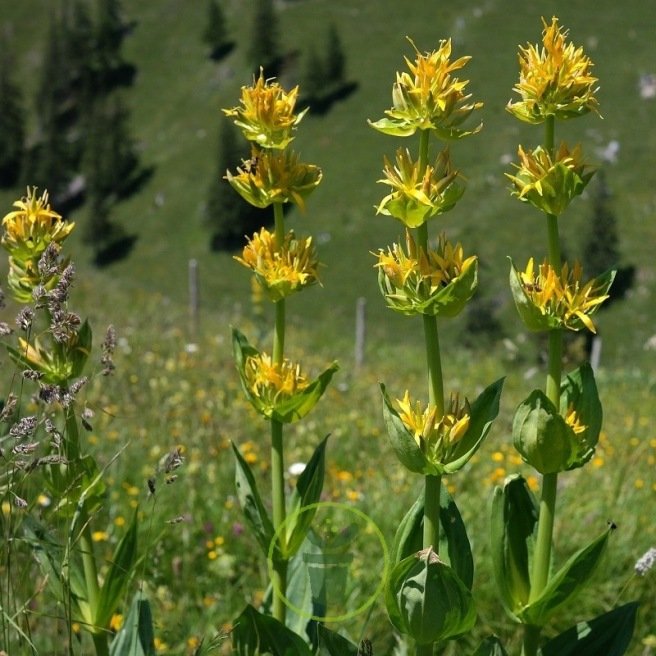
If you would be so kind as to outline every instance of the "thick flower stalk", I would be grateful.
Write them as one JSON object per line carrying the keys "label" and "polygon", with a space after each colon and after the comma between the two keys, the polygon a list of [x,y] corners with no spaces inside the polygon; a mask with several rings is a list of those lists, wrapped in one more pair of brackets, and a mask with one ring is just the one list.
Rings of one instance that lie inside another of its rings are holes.
{"label": "thick flower stalk", "polygon": [[274,235],[265,228],[249,238],[241,257],[235,256],[236,260],[253,271],[256,280],[271,301],[276,302],[306,287],[319,282],[318,271],[319,264],[312,237],[301,239],[296,237],[293,231],[288,232],[281,247],[277,242]]}
{"label": "thick flower stalk", "polygon": [[581,48],[567,41],[568,31],[562,29],[554,16],[550,25],[543,19],[543,29],[542,47],[530,44],[519,49],[520,78],[514,89],[522,100],[508,103],[507,109],[520,120],[535,124],[544,122],[548,117],[563,119],[577,117],[592,111],[598,113],[598,102],[595,96],[597,79],[591,73],[593,64]]}
{"label": "thick flower stalk", "polygon": [[58,248],[71,232],[76,224],[66,221],[50,207],[47,190],[38,197],[36,187],[28,188],[26,196],[14,202],[15,210],[6,214],[2,221],[3,232],[1,244],[9,253],[9,264],[8,285],[14,298],[21,303],[33,302],[33,291],[39,284],[49,288],[56,284],[57,275],[44,276],[44,271],[39,269],[39,260],[51,243]]}
{"label": "thick flower stalk", "polygon": [[381,249],[378,254],[379,286],[390,308],[407,315],[422,314],[433,316],[455,316],[460,313],[475,291],[477,284],[477,256],[465,256],[460,242],[455,245],[448,241],[444,232],[440,235],[437,247],[425,249],[418,247],[410,232],[406,230],[406,249],[399,244],[394,244],[385,251]]}
{"label": "thick flower stalk", "polygon": [[295,112],[295,107],[299,89],[298,85],[287,93],[276,80],[266,80],[261,69],[259,77],[251,86],[244,86],[241,90],[240,106],[222,110],[228,117],[233,118],[235,123],[241,130],[247,140],[252,141],[262,148],[267,149],[285,149],[294,138],[294,132],[307,111]]}
{"label": "thick flower stalk", "polygon": [[[596,79],[591,73],[592,63],[583,50],[567,40],[568,34],[554,17],[549,25],[543,18],[542,45],[528,45],[519,49],[520,76],[514,90],[521,100],[508,102],[507,108],[517,119],[533,124],[544,124],[544,144],[531,151],[519,148],[520,162],[515,173],[507,176],[513,184],[513,195],[544,213],[546,217],[548,256],[538,268],[532,258],[523,272],[511,267],[510,285],[519,314],[529,329],[549,331],[546,391],[534,390],[516,411],[513,426],[513,443],[524,459],[542,474],[541,494],[536,516],[535,549],[532,560],[530,578],[525,571],[528,587],[522,604],[539,604],[542,595],[548,594],[556,506],[558,473],[584,465],[593,453],[601,423],[601,410],[591,369],[582,367],[562,381],[563,330],[596,329],[591,316],[606,298],[615,273],[611,272],[583,283],[581,267],[562,263],[558,220],[575,196],[580,195],[594,173],[582,160],[580,146],[571,149],[565,144],[555,149],[555,121],[598,112]],[[541,628],[546,620],[538,613],[525,612],[515,616],[525,623],[523,656],[536,656],[539,650]],[[502,493],[516,488],[509,484]]]}
{"label": "thick flower stalk", "polygon": [[464,186],[457,184],[458,172],[451,164],[449,150],[445,149],[439,153],[434,165],[426,165],[420,172],[420,163],[413,160],[408,149],[398,148],[395,166],[385,157],[384,178],[378,181],[393,188],[391,193],[384,197],[377,208],[377,212],[397,218],[410,228],[417,228],[429,219],[452,209],[464,192]]}
{"label": "thick flower stalk", "polygon": [[471,95],[464,92],[469,80],[461,80],[451,74],[465,66],[471,58],[467,56],[452,60],[451,55],[452,46],[450,39],[441,41],[437,50],[422,54],[415,47],[416,55],[414,62],[405,57],[409,72],[397,73],[396,82],[393,87],[393,107],[385,111],[387,117],[370,123],[372,127],[388,135],[405,137],[413,135],[418,130],[430,130],[442,139],[458,139],[478,132],[482,128],[480,124],[472,130],[465,130],[460,127],[474,111],[482,107],[482,102],[471,102]]}
{"label": "thick flower stalk", "polygon": [[[298,365],[285,359],[286,305],[287,297],[318,282],[318,262],[312,238],[297,239],[293,232],[285,232],[283,205],[290,202],[305,210],[305,199],[321,183],[322,173],[319,167],[301,162],[298,155],[289,148],[296,129],[307,110],[296,112],[298,86],[287,92],[274,80],[265,80],[262,71],[251,87],[242,87],[240,106],[222,111],[232,119],[252,145],[251,156],[233,173],[227,172],[225,179],[249,203],[260,208],[273,207],[274,232],[263,229],[251,237],[237,261],[251,270],[258,285],[274,304],[273,348],[270,356],[257,350],[236,330],[233,336],[235,358],[245,395],[256,410],[271,422],[271,467],[272,519],[263,513],[252,525],[265,554],[272,560],[273,616],[284,625],[286,612],[284,603],[287,579],[287,561],[293,554],[284,538],[276,533],[286,522],[283,425],[300,420],[312,409],[322,395],[337,368],[334,363],[313,381],[307,379]],[[246,482],[254,478],[246,462],[236,450],[238,476],[244,474]],[[309,527],[305,527],[305,534],[300,528],[291,543],[299,547]],[[323,467],[324,444],[315,451],[317,466]],[[277,549],[269,551],[275,538]],[[320,485],[317,489],[317,501],[321,492]],[[248,518],[251,511],[243,507]],[[250,502],[242,498],[243,505]]]}
{"label": "thick flower stalk", "polygon": [[565,262],[559,272],[545,260],[536,268],[532,257],[524,271],[518,271],[511,267],[511,289],[520,315],[529,329],[535,331],[559,329],[564,328],[575,332],[584,328],[596,334],[596,329],[591,317],[609,297],[608,292],[614,277],[614,271],[583,283],[582,277],[583,273],[581,265],[577,262],[571,267]]}
{"label": "thick flower stalk", "polygon": [[520,163],[515,166],[517,170],[515,174],[505,174],[513,184],[513,193],[518,199],[529,203],[544,213],[559,216],[567,207],[573,198],[581,194],[596,171],[582,161],[581,149],[579,145],[571,150],[563,142],[553,157],[549,151],[540,146],[532,151],[524,151],[520,145],[518,152]]}

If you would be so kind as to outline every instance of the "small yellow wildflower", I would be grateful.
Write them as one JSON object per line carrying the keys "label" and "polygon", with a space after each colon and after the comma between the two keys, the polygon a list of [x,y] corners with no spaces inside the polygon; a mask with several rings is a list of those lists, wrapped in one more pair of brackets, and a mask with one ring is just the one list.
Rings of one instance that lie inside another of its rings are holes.
{"label": "small yellow wildflower", "polygon": [[510,179],[514,186],[513,194],[521,201],[528,202],[538,209],[548,214],[559,216],[567,207],[573,198],[581,194],[595,172],[582,161],[581,149],[579,145],[570,151],[566,144],[562,143],[553,158],[548,151],[541,147],[529,152],[524,151],[520,145],[518,151],[520,164],[514,166],[518,169],[516,175],[504,174]]}
{"label": "small yellow wildflower", "polygon": [[598,112],[598,103],[595,96],[597,79],[591,75],[592,62],[584,53],[582,48],[577,48],[571,43],[566,42],[568,32],[560,27],[557,18],[553,17],[550,25],[543,19],[543,47],[529,44],[524,48],[520,46],[519,58],[520,68],[520,79],[514,89],[521,97],[521,101],[508,103],[507,110],[521,120],[535,124],[543,122],[549,116],[565,119],[582,115],[591,111]]}
{"label": "small yellow wildflower", "polygon": [[442,417],[437,418],[437,408],[429,403],[423,410],[421,402],[417,401],[413,403],[406,390],[403,400],[396,400],[399,411],[399,417],[408,430],[413,435],[416,442],[430,462],[442,464],[447,461],[455,446],[466,434],[470,421],[470,408],[467,399],[461,404],[458,395],[451,395],[448,405]]}
{"label": "small yellow wildflower", "polygon": [[467,56],[451,61],[451,40],[441,40],[438,49],[422,55],[410,40],[415,49],[416,57],[414,63],[405,57],[409,72],[397,73],[396,82],[393,87],[393,107],[385,112],[388,117],[369,124],[381,132],[395,136],[410,136],[418,129],[423,130],[430,129],[443,139],[457,139],[477,132],[481,129],[481,125],[470,131],[459,128],[473,111],[482,107],[481,102],[468,102],[471,97],[464,90],[469,81],[452,77],[452,73],[463,68],[471,58]]}
{"label": "small yellow wildflower", "polygon": [[110,620],[109,626],[110,630],[115,631],[115,632],[119,631],[123,624],[123,615],[119,613],[114,613]]}
{"label": "small yellow wildflower", "polygon": [[536,273],[533,257],[528,263],[525,271],[511,273],[511,285],[516,304],[520,313],[530,329],[539,330],[564,327],[576,331],[584,327],[594,333],[597,331],[590,317],[608,297],[607,292],[613,279],[612,275],[604,276],[582,283],[582,268],[577,261],[570,270],[568,263],[564,264],[559,275],[546,260],[539,266]]}
{"label": "small yellow wildflower", "polygon": [[109,535],[106,531],[102,531],[98,530],[100,531],[94,531],[92,534],[92,540],[95,542],[107,541],[109,539]]}
{"label": "small yellow wildflower", "polygon": [[126,521],[124,517],[119,515],[120,516],[115,517],[114,522],[115,526],[120,527],[121,527],[125,526],[126,522]]}
{"label": "small yellow wildflower", "polygon": [[426,251],[422,248],[418,248],[410,232],[406,230],[406,250],[399,244],[394,244],[387,252],[380,250],[378,254],[379,286],[388,303],[389,307],[404,314],[418,314],[453,316],[457,315],[474,293],[477,283],[477,258],[473,256],[465,258],[463,249],[460,243],[454,245],[446,239],[444,234],[440,235],[437,247]]}
{"label": "small yellow wildflower", "polygon": [[264,404],[272,409],[285,398],[291,397],[298,392],[304,390],[309,384],[306,377],[301,372],[300,365],[285,359],[281,365],[275,364],[267,354],[261,353],[256,356],[252,356],[247,359],[245,365],[245,374],[247,382],[253,395],[263,401]]}
{"label": "small yellow wildflower", "polygon": [[261,69],[259,77],[250,87],[241,87],[241,106],[222,110],[229,117],[234,118],[234,122],[242,131],[246,139],[257,143],[260,147],[268,149],[283,149],[294,139],[293,132],[307,111],[306,109],[295,115],[295,106],[299,90],[298,86],[287,92],[275,80],[265,80]]}
{"label": "small yellow wildflower", "polygon": [[260,232],[253,235],[243,250],[242,257],[235,257],[236,260],[253,271],[259,288],[264,289],[271,301],[276,302],[303,288],[318,282],[318,262],[312,238],[296,239],[293,230],[287,234],[282,245],[278,245],[275,236],[264,227]]}
{"label": "small yellow wildflower", "polygon": [[384,197],[377,208],[377,212],[397,218],[410,228],[418,227],[434,216],[444,213],[453,208],[464,192],[464,187],[455,183],[459,173],[452,167],[448,148],[440,152],[434,165],[427,165],[421,173],[418,162],[413,161],[407,149],[399,148],[396,154],[396,166],[385,157],[384,178],[378,181],[391,187],[393,191]]}
{"label": "small yellow wildflower", "polygon": [[159,652],[164,652],[169,648],[167,643],[158,637],[155,637],[153,643],[156,651]]}
{"label": "small yellow wildflower", "polygon": [[251,159],[245,160],[234,175],[228,170],[225,178],[236,191],[248,202],[258,208],[264,208],[274,203],[294,202],[301,210],[305,209],[305,199],[322,181],[322,171],[317,165],[301,163],[297,154],[290,150],[278,152],[253,148]]}
{"label": "small yellow wildflower", "polygon": [[13,258],[23,261],[27,259],[39,258],[50,242],[60,243],[68,236],[73,229],[75,224],[64,221],[60,215],[50,208],[48,201],[48,192],[44,191],[40,197],[36,197],[36,187],[28,188],[26,196],[14,202],[13,206],[17,209],[5,215],[2,221],[4,232],[1,242],[3,247],[10,253]]}

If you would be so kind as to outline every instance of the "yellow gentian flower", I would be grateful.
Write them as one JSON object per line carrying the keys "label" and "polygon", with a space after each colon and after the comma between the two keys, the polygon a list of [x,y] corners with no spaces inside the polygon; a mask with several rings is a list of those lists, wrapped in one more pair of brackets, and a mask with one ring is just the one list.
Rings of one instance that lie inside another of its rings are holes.
{"label": "yellow gentian flower", "polygon": [[303,210],[305,209],[304,199],[321,183],[322,171],[317,165],[301,163],[297,154],[290,150],[276,151],[253,148],[251,159],[245,160],[235,176],[228,171],[225,177],[231,185],[246,201],[259,208],[264,208],[276,202],[282,203],[293,202]]}
{"label": "yellow gentian flower", "polygon": [[279,246],[274,235],[264,227],[259,233],[255,233],[243,250],[242,257],[235,257],[236,260],[253,271],[259,284],[266,292],[271,301],[276,302],[303,288],[318,282],[318,262],[312,238],[297,239],[292,230],[286,235],[283,244]]}
{"label": "yellow gentian flower", "polygon": [[26,196],[14,202],[13,206],[17,209],[5,215],[2,221],[4,231],[1,241],[2,245],[10,254],[14,258],[21,261],[38,258],[51,242],[61,243],[73,229],[75,224],[64,221],[60,215],[51,209],[48,199],[48,192],[44,191],[38,198],[36,194],[36,187],[28,188]]}
{"label": "yellow gentian flower", "polygon": [[598,112],[598,102],[595,96],[597,79],[591,74],[592,62],[584,53],[582,48],[567,42],[568,31],[564,30],[559,26],[557,17],[553,17],[550,25],[543,19],[543,31],[542,46],[528,44],[519,48],[520,79],[514,89],[521,97],[520,101],[508,103],[507,108],[513,115],[523,121],[534,124],[542,123],[548,116],[565,119],[582,115],[591,111]]}
{"label": "yellow gentian flower", "polygon": [[369,122],[371,126],[384,133],[395,136],[409,136],[419,130],[432,130],[441,139],[456,139],[476,133],[481,129],[482,124],[469,131],[460,128],[461,124],[468,118],[473,111],[482,107],[482,102],[469,102],[471,95],[463,91],[469,82],[452,76],[453,72],[463,68],[471,58],[467,56],[451,61],[451,40],[442,40],[437,50],[421,54],[409,39],[415,49],[416,55],[415,62],[405,59],[410,72],[397,73],[393,91],[393,107],[385,112],[388,117],[375,122]]}
{"label": "yellow gentian flower", "polygon": [[295,106],[299,89],[298,85],[287,93],[275,80],[265,80],[261,68],[259,78],[249,87],[241,87],[241,106],[222,110],[226,115],[234,119],[235,124],[241,129],[246,139],[257,143],[261,148],[270,149],[284,149],[294,138],[293,133],[307,111],[307,109],[295,114]]}
{"label": "yellow gentian flower", "polygon": [[417,247],[412,235],[406,230],[406,248],[399,244],[395,244],[386,251],[380,250],[378,254],[379,288],[386,299],[389,307],[404,314],[424,314],[436,316],[455,316],[462,310],[475,291],[477,284],[477,256],[465,257],[461,243],[454,245],[441,234],[436,248],[426,250]]}
{"label": "yellow gentian flower", "polygon": [[584,283],[582,281],[582,268],[577,261],[571,269],[566,262],[559,273],[545,260],[536,270],[533,258],[531,257],[524,272],[520,272],[511,267],[511,286],[516,305],[527,326],[532,330],[545,330],[557,328],[565,328],[576,331],[584,327],[594,333],[597,331],[590,317],[608,297],[607,293],[614,277],[614,271]]}
{"label": "yellow gentian flower", "polygon": [[432,217],[452,209],[464,192],[464,187],[455,183],[459,173],[451,164],[448,148],[440,152],[433,166],[426,166],[424,172],[420,173],[419,162],[413,160],[407,149],[399,148],[396,154],[396,166],[385,157],[384,178],[378,181],[391,187],[393,191],[383,198],[377,209],[378,213],[392,216],[402,221],[407,227],[414,228],[420,226]]}
{"label": "yellow gentian flower", "polygon": [[532,151],[524,151],[520,145],[518,151],[520,164],[515,166],[517,170],[515,175],[505,174],[511,181],[514,187],[513,194],[522,201],[528,202],[538,209],[548,214],[559,216],[567,207],[573,198],[581,194],[594,174],[593,170],[582,161],[582,153],[579,144],[571,150],[563,142],[553,158],[546,149],[539,147]]}
{"label": "yellow gentian flower", "polygon": [[449,461],[453,449],[464,436],[470,424],[471,410],[469,403],[466,399],[461,403],[458,395],[451,395],[443,416],[438,418],[436,406],[429,404],[425,407],[418,401],[411,401],[407,390],[402,400],[397,400],[398,412],[399,417],[409,432],[413,435],[416,442],[430,463],[437,465],[441,465]]}

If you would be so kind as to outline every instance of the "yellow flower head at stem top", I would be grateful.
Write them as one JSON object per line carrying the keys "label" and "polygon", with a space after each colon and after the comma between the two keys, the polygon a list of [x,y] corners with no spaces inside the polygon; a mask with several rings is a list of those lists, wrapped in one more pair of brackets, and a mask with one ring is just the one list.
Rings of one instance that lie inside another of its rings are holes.
{"label": "yellow flower head at stem top", "polygon": [[378,181],[391,187],[393,192],[384,197],[377,208],[377,212],[395,217],[411,228],[418,227],[432,217],[446,212],[453,208],[464,192],[464,187],[456,182],[459,172],[452,166],[448,149],[441,150],[433,166],[427,164],[422,175],[419,162],[415,162],[407,149],[399,148],[396,154],[396,166],[385,157],[384,178]]}
{"label": "yellow flower head at stem top", "polygon": [[284,149],[294,138],[293,133],[307,111],[307,109],[295,114],[295,106],[299,90],[298,86],[287,92],[276,82],[272,80],[265,80],[261,68],[259,78],[249,87],[241,87],[241,106],[222,110],[229,117],[234,118],[234,122],[242,131],[246,139],[257,143],[260,147],[268,149]]}
{"label": "yellow flower head at stem top", "polygon": [[407,315],[418,314],[453,317],[459,313],[473,294],[477,285],[477,256],[465,257],[461,244],[454,245],[441,234],[436,248],[426,251],[422,248],[418,248],[408,229],[406,235],[406,250],[399,244],[395,244],[385,252],[381,249],[378,253],[378,262],[375,266],[379,269],[378,279],[380,289],[390,308]]}
{"label": "yellow flower head at stem top", "polygon": [[519,58],[520,68],[520,79],[514,89],[521,97],[520,101],[508,103],[507,108],[513,115],[523,121],[534,124],[542,123],[549,115],[561,119],[573,118],[593,111],[598,113],[598,103],[595,96],[597,79],[591,75],[592,62],[584,53],[582,48],[566,42],[567,32],[560,27],[557,18],[553,17],[549,26],[543,18],[543,47],[529,44],[524,48],[520,46]]}
{"label": "yellow flower head at stem top", "polygon": [[467,56],[451,61],[451,40],[442,40],[438,49],[422,55],[409,38],[416,52],[416,59],[412,63],[407,57],[405,60],[410,72],[397,73],[396,81],[393,87],[393,107],[385,112],[388,117],[369,124],[373,127],[386,134],[405,137],[414,134],[417,129],[424,130],[431,129],[440,139],[456,139],[476,133],[481,129],[482,124],[469,131],[459,128],[473,111],[482,107],[482,102],[469,102],[471,95],[463,91],[469,82],[452,76],[453,72],[463,68],[471,58]]}
{"label": "yellow flower head at stem top", "polygon": [[522,318],[529,329],[537,331],[561,328],[577,331],[585,327],[595,334],[596,330],[590,317],[608,297],[608,291],[616,273],[611,271],[585,283],[582,282],[582,268],[577,261],[571,269],[566,262],[559,273],[546,260],[535,270],[534,259],[530,258],[525,271],[521,272],[511,267],[510,283],[515,303]]}
{"label": "yellow flower head at stem top", "polygon": [[515,166],[517,170],[516,175],[505,174],[514,185],[513,194],[522,201],[527,202],[545,213],[559,216],[576,196],[581,194],[596,171],[583,162],[581,149],[579,145],[570,151],[565,142],[561,144],[553,159],[547,150],[539,146],[535,150],[527,152],[520,145],[518,152],[520,163]]}
{"label": "yellow flower head at stem top", "polygon": [[73,229],[75,224],[64,221],[60,215],[50,208],[48,201],[48,192],[44,191],[39,198],[36,194],[36,188],[28,188],[26,196],[14,202],[13,206],[17,209],[5,215],[2,221],[3,230],[2,245],[16,261],[37,260],[51,242],[60,243],[68,236]]}
{"label": "yellow flower head at stem top", "polygon": [[274,235],[264,227],[259,233],[255,233],[243,250],[242,257],[235,257],[236,260],[253,271],[257,281],[267,294],[271,301],[276,302],[303,288],[318,282],[318,262],[312,238],[297,239],[292,230],[286,235],[283,244],[279,246]]}
{"label": "yellow flower head at stem top", "polygon": [[420,401],[412,402],[406,390],[403,400],[397,400],[397,404],[400,418],[428,460],[434,464],[442,464],[448,462],[453,449],[466,433],[470,422],[471,411],[469,403],[466,398],[462,404],[458,395],[451,395],[449,402],[443,416],[438,418],[436,407],[429,404],[423,409]]}
{"label": "yellow flower head at stem top", "polygon": [[225,178],[236,191],[249,203],[262,209],[276,202],[280,203],[293,202],[302,210],[306,209],[304,199],[321,183],[322,171],[318,166],[300,162],[297,154],[290,150],[278,151],[259,149],[253,146],[251,159],[245,160],[235,176],[228,171]]}

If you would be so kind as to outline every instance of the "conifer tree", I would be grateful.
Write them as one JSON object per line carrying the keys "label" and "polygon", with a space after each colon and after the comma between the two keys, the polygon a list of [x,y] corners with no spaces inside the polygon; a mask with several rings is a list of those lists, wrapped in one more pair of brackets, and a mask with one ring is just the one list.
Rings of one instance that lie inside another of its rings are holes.
{"label": "conifer tree", "polygon": [[256,73],[261,66],[265,72],[265,76],[275,76],[278,72],[280,58],[278,38],[278,18],[274,7],[273,0],[256,0],[251,39],[248,55],[248,61]]}
{"label": "conifer tree", "polygon": [[619,237],[616,217],[610,205],[611,194],[604,171],[598,170],[596,177],[593,199],[592,211],[585,236],[583,251],[583,265],[587,276],[594,277],[610,269],[617,267],[620,256],[619,249]]}
{"label": "conifer tree", "polygon": [[13,69],[13,63],[10,56],[8,39],[4,35],[0,35],[0,108],[2,108],[0,112],[0,187],[8,187],[16,184],[19,179],[24,154],[25,134],[25,124],[22,93],[20,88],[15,82],[12,75]]}
{"label": "conifer tree", "polygon": [[210,245],[212,250],[232,249],[243,244],[244,236],[249,235],[260,228],[267,219],[268,214],[244,202],[224,178],[227,170],[234,170],[248,155],[234,125],[225,118],[220,124],[218,145],[217,170],[210,184],[205,215],[206,222],[211,232]]}
{"label": "conifer tree", "polygon": [[207,11],[207,22],[205,30],[203,34],[203,41],[209,46],[210,50],[211,56],[215,58],[221,57],[230,47],[227,35],[227,31],[225,15],[221,6],[217,0],[208,0]]}
{"label": "conifer tree", "polygon": [[43,188],[48,188],[54,201],[63,192],[71,176],[75,163],[75,154],[68,138],[72,109],[69,70],[65,48],[65,33],[62,21],[53,14],[51,18],[46,47],[44,51],[40,82],[35,102],[37,125],[36,144],[29,154],[25,173],[31,183]]}
{"label": "conifer tree", "polygon": [[326,82],[332,88],[341,86],[345,80],[345,57],[340,37],[335,25],[331,24],[328,29],[326,41],[326,51],[324,67],[324,71]]}

